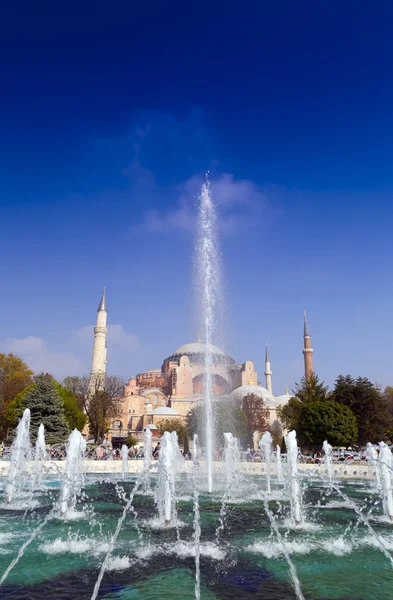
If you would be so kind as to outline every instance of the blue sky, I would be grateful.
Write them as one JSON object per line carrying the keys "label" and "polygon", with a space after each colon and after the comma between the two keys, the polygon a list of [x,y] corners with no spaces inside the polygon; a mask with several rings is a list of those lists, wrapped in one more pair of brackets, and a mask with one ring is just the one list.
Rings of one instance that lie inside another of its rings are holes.
{"label": "blue sky", "polygon": [[220,215],[221,246],[225,268],[226,310],[226,350],[238,361],[254,359],[262,381],[264,345],[269,340],[275,394],[302,377],[302,314],[307,308],[317,373],[331,385],[339,373],[365,376],[384,385],[393,384],[392,260],[393,256],[393,179],[392,174],[393,104],[393,7],[390,2],[282,2],[211,3],[157,2],[87,2],[62,6],[43,1],[33,4],[22,1],[2,8],[0,123],[0,270],[1,281],[0,350],[18,352],[36,369],[52,370],[58,377],[90,370],[91,330],[103,285],[107,286],[109,308],[108,371],[127,377],[145,369],[156,367],[181,344],[196,339],[192,267],[195,227],[195,196],[206,171],[210,171]]}

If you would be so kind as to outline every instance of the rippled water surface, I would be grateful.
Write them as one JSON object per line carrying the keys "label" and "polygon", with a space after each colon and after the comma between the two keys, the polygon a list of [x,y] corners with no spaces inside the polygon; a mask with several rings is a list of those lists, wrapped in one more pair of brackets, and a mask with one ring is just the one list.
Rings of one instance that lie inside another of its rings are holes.
{"label": "rippled water surface", "polygon": [[[289,521],[289,504],[284,486],[273,486],[269,507],[274,514],[286,546],[296,568],[304,598],[319,600],[387,600],[393,597],[393,568],[379,547],[379,543],[339,494],[331,491],[321,481],[305,484],[306,525],[299,531]],[[124,481],[87,476],[83,495],[75,512],[66,519],[53,518],[44,526],[0,588],[0,598],[41,600],[45,598],[76,600],[90,598],[112,534],[135,482],[131,475]],[[252,487],[244,483],[242,490],[235,491],[226,508],[223,526],[218,531],[223,492],[217,489],[210,497],[201,490],[201,599],[256,599],[276,600],[296,598],[281,544],[271,529],[263,504]],[[98,598],[148,600],[193,599],[195,579],[193,532],[192,487],[184,475],[179,484],[178,527],[164,530],[158,524],[153,495],[136,494],[132,510],[127,514],[102,582]],[[24,542],[50,511],[59,494],[59,481],[46,480],[42,493],[20,498],[12,506],[5,506],[3,480],[0,484],[0,577]],[[370,524],[390,554],[393,549],[393,526],[382,518],[380,498],[366,481],[347,483],[342,489],[370,518]],[[267,487],[263,478],[252,477],[262,491]]]}

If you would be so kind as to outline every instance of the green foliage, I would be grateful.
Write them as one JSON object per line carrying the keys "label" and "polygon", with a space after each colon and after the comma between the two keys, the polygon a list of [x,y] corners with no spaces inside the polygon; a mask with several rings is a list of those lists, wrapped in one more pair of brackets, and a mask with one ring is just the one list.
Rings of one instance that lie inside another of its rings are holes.
{"label": "green foliage", "polygon": [[33,381],[32,377],[33,373],[31,370],[21,358],[13,354],[6,354],[0,353],[0,439],[6,435],[7,430],[11,425],[8,420],[7,415],[9,406],[15,397]]}
{"label": "green foliage", "polygon": [[178,439],[179,445],[184,446],[186,438],[188,440],[188,429],[186,425],[182,421],[178,419],[163,419],[157,426],[162,436],[166,432],[171,432],[176,431]]}
{"label": "green foliage", "polygon": [[138,443],[138,439],[133,435],[129,435],[126,439],[125,437],[124,443],[128,448],[136,446]]}
{"label": "green foliage", "polygon": [[386,438],[388,428],[390,423],[389,416],[385,399],[380,389],[375,386],[366,378],[358,377],[356,380],[349,375],[338,377],[335,383],[335,387],[330,397],[335,401],[350,408],[355,415],[359,434],[359,444],[363,445],[369,442],[376,443]]}
{"label": "green foliage", "polygon": [[302,408],[302,402],[298,399],[293,397],[289,399],[288,403],[277,408],[277,414],[280,420],[284,426],[288,431],[292,430],[296,430],[301,412]]}
{"label": "green foliage", "polygon": [[283,435],[281,442],[281,447],[280,447],[282,455],[287,453],[287,448],[285,438]]}
{"label": "green foliage", "polygon": [[60,383],[56,382],[56,388],[59,395],[62,400],[65,416],[66,421],[71,431],[75,429],[82,431],[87,421],[87,417],[82,410],[79,410],[78,405],[77,398],[75,394],[67,388],[63,387]]}
{"label": "green foliage", "polygon": [[246,426],[246,439],[243,445],[253,448],[254,443],[254,433],[257,431],[262,433],[268,430],[268,410],[265,406],[262,398],[255,394],[249,394],[242,399],[241,409],[244,414]]}
{"label": "green foliage", "polygon": [[298,423],[297,432],[298,441],[303,448],[305,446],[312,449],[320,448],[326,438],[331,445],[347,447],[355,443],[357,439],[358,433],[355,415],[348,407],[333,401],[324,401],[319,400],[305,403],[302,408]]}
{"label": "green foliage", "polygon": [[272,445],[275,450],[278,445],[279,447],[283,438],[283,433],[281,425],[278,420],[275,420],[272,424],[270,428],[270,432],[272,437]]}
{"label": "green foliage", "polygon": [[295,388],[292,392],[294,397],[298,399],[302,403],[320,401],[326,400],[328,395],[328,386],[324,386],[324,382],[320,382],[317,374],[312,373],[308,380],[304,377],[301,380],[300,384],[296,383]]}
{"label": "green foliage", "polygon": [[184,442],[183,449],[184,454],[186,455],[190,452],[189,446],[188,431],[187,429],[187,434],[184,438]]}
{"label": "green foliage", "polygon": [[47,443],[52,444],[65,441],[69,434],[70,429],[66,421],[62,398],[58,392],[57,383],[50,375],[44,374],[39,374],[34,379],[35,383],[27,387],[23,392],[18,395],[10,405],[8,411],[7,416],[16,425],[17,420],[21,417],[25,408],[29,408],[31,412],[31,424],[30,429],[33,442],[36,437],[39,425],[43,422],[45,429],[45,436]]}
{"label": "green foliage", "polygon": [[[212,405],[214,437],[217,448],[224,446],[224,432],[231,432],[234,436],[238,438],[242,446],[246,446],[248,437],[247,430],[247,418],[243,410],[235,403],[227,399],[221,399],[213,402]],[[187,425],[191,438],[196,432],[201,445],[205,446],[206,442],[205,437],[205,425],[206,421],[205,410],[205,405],[201,403],[191,409],[187,416]]]}

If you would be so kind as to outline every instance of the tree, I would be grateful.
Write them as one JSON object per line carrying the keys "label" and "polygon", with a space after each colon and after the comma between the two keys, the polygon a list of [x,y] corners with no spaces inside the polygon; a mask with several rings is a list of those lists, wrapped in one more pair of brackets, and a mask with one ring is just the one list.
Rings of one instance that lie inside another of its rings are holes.
{"label": "tree", "polygon": [[286,454],[287,452],[287,448],[285,438],[283,435],[281,442],[281,454]]}
{"label": "tree", "polygon": [[128,448],[136,446],[138,443],[138,439],[133,435],[129,435],[128,437],[124,439],[124,443]]}
{"label": "tree", "polygon": [[0,439],[7,434],[7,429],[11,426],[6,416],[9,405],[16,396],[24,389],[33,382],[32,371],[21,358],[13,354],[6,354],[0,353]]}
{"label": "tree", "polygon": [[322,401],[326,401],[328,398],[328,387],[324,385],[324,382],[320,382],[317,374],[312,373],[307,380],[304,376],[301,380],[300,384],[296,383],[294,391],[292,390],[293,395],[285,405],[278,407],[277,412],[279,418],[286,429],[297,431],[299,419],[304,405],[309,402]]}
{"label": "tree", "polygon": [[71,431],[67,424],[64,411],[63,402],[58,390],[58,384],[50,375],[42,373],[34,377],[34,384],[30,385],[22,392],[10,403],[7,415],[8,419],[16,421],[18,417],[20,418],[25,408],[29,408],[31,412],[31,417],[30,430],[33,441],[36,437],[39,425],[43,422],[45,429],[45,438],[47,443],[52,444],[65,441]]}
{"label": "tree", "polygon": [[387,424],[385,437],[390,441],[393,437],[393,386],[387,386],[383,392],[383,396],[385,403],[386,410],[388,415],[388,420]]}
{"label": "tree", "polygon": [[314,450],[321,447],[326,438],[332,446],[348,447],[356,442],[358,433],[355,415],[349,408],[332,400],[328,401],[317,400],[303,405],[298,423],[297,434],[298,440],[301,446],[305,446]]}
{"label": "tree", "polygon": [[254,433],[258,431],[258,432],[262,433],[268,430],[269,426],[269,412],[265,405],[263,400],[260,396],[251,393],[244,397],[242,401],[241,407],[245,415],[246,421],[246,439],[247,437],[246,446],[253,448],[254,444]]}
{"label": "tree", "polygon": [[171,432],[176,431],[178,438],[179,445],[185,446],[186,442],[188,443],[188,429],[186,425],[182,421],[178,419],[165,419],[158,423],[158,428],[162,436],[166,432]]}
{"label": "tree", "polygon": [[338,377],[335,383],[335,387],[330,396],[333,400],[350,408],[355,415],[359,434],[359,444],[364,446],[367,442],[376,443],[384,439],[389,419],[386,403],[380,389],[373,385],[367,378],[361,377],[354,379],[349,375]]}
{"label": "tree", "polygon": [[272,438],[272,443],[274,449],[278,445],[280,445],[283,437],[283,433],[281,425],[279,421],[275,420],[270,427],[270,431]]}
{"label": "tree", "polygon": [[70,384],[72,392],[77,396],[80,407],[82,406],[88,418],[89,433],[94,439],[95,443],[102,443],[105,435],[105,430],[110,421],[118,416],[122,413],[123,405],[123,396],[124,382],[121,378],[113,376],[104,376],[91,379],[87,376],[77,378],[67,378],[64,383]]}
{"label": "tree", "polygon": [[[241,445],[245,447],[247,440],[247,419],[245,414],[241,407],[236,403],[226,398],[213,401],[212,407],[213,434],[216,448],[224,447],[224,432],[230,432],[239,439]],[[205,437],[205,426],[206,420],[205,407],[203,401],[190,410],[187,415],[187,425],[191,438],[196,432],[201,445],[205,446],[206,442]]]}

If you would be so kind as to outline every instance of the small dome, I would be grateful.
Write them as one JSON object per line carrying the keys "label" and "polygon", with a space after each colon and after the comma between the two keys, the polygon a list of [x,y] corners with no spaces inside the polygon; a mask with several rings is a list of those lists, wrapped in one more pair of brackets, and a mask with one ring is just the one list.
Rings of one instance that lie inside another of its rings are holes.
{"label": "small dome", "polygon": [[175,416],[179,416],[179,413],[173,409],[169,407],[158,407],[150,412],[149,415],[160,415]]}
{"label": "small dome", "polygon": [[273,395],[265,388],[261,386],[257,385],[248,385],[243,385],[233,390],[229,397],[232,399],[238,401],[242,400],[246,395],[254,394],[262,398],[267,406],[276,406],[276,401]]}
{"label": "small dome", "polygon": [[[196,342],[185,344],[178,348],[174,354],[177,355],[199,354],[204,354],[206,350],[206,343],[199,341]],[[211,349],[213,354],[225,356],[225,352],[216,346],[211,344]]]}

